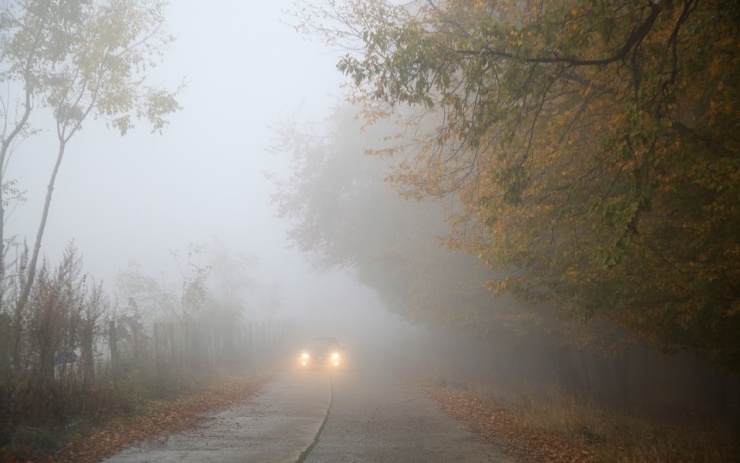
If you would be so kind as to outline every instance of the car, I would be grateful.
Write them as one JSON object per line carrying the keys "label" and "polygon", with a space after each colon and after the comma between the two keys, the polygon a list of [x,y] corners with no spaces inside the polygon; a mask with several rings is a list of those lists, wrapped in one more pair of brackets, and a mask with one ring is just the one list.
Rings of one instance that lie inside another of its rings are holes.
{"label": "car", "polygon": [[342,349],[337,338],[331,337],[312,337],[306,343],[300,353],[299,362],[300,366],[304,368],[315,367],[320,367],[339,368],[342,364]]}

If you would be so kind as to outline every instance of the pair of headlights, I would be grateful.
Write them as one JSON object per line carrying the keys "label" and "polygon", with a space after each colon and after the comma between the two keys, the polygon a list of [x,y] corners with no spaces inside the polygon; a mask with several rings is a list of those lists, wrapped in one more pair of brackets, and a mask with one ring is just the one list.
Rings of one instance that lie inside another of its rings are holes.
{"label": "pair of headlights", "polygon": [[[331,354],[331,359],[335,361],[339,360],[340,356],[339,353],[335,352]],[[310,354],[309,354],[305,352],[301,356],[303,360],[307,360],[310,359]]]}

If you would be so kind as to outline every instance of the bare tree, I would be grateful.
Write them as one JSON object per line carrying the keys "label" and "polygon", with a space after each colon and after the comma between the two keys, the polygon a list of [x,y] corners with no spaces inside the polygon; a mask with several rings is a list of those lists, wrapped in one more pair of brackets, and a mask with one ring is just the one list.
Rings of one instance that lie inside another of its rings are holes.
{"label": "bare tree", "polygon": [[[101,119],[124,135],[132,128],[134,118],[145,118],[153,125],[153,131],[160,131],[167,123],[165,116],[181,108],[175,98],[177,93],[147,85],[145,71],[161,62],[163,47],[173,39],[165,33],[163,11],[165,3],[161,0],[99,0],[88,2],[51,2],[40,0],[4,3],[0,7],[0,79],[21,86],[23,95],[13,122],[9,122],[8,104],[3,104],[2,139],[0,150],[0,183],[4,180],[7,157],[18,138],[33,132],[29,127],[29,118],[36,107],[48,108],[54,116],[57,144],[57,156],[48,183],[46,196],[28,266],[25,280],[16,303],[14,318],[16,329],[20,329],[19,321],[25,309],[34,283],[42,241],[56,180],[70,140],[81,130],[84,122],[93,119]],[[3,253],[4,230],[0,219],[0,257]],[[0,190],[0,217],[4,218],[4,201]]]}

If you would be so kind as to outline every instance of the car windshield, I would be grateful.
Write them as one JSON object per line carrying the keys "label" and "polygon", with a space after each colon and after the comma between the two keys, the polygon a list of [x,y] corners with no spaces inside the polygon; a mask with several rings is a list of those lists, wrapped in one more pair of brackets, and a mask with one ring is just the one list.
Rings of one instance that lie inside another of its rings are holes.
{"label": "car windshield", "polygon": [[306,349],[339,349],[339,344],[337,338],[325,337],[321,337],[319,338],[311,338],[306,345]]}

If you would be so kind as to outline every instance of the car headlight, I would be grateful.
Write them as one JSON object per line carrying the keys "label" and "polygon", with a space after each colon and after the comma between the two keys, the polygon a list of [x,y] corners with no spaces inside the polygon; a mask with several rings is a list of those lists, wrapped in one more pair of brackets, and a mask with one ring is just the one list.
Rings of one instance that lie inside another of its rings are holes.
{"label": "car headlight", "polygon": [[310,358],[310,355],[307,353],[305,352],[301,354],[302,359],[306,360]]}
{"label": "car headlight", "polygon": [[332,360],[339,360],[340,356],[338,352],[337,354],[336,352],[332,354]]}

